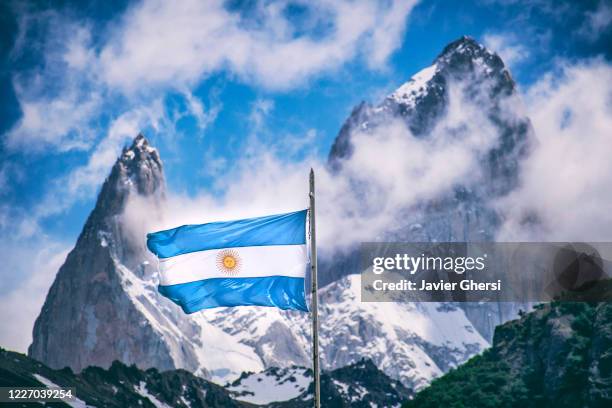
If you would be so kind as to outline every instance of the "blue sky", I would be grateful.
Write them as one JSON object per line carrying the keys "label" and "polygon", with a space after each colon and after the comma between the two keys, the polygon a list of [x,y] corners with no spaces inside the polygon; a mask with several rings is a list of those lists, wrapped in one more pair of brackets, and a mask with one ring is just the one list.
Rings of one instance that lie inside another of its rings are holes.
{"label": "blue sky", "polygon": [[75,240],[95,202],[96,194],[120,149],[142,130],[158,149],[165,164],[168,188],[173,193],[195,196],[203,191],[222,196],[228,180],[248,157],[268,151],[282,162],[324,161],[340,127],[354,106],[363,100],[375,103],[432,62],[447,43],[468,34],[500,54],[526,95],[547,76],[557,76],[561,67],[595,59],[608,68],[612,53],[612,6],[606,1],[563,2],[509,0],[466,2],[447,1],[267,2],[250,1],[166,3],[148,0],[137,2],[114,1],[70,2],[3,2],[0,8],[0,237],[11,244],[3,249],[6,260],[1,273],[0,297],[19,287],[39,265],[23,259],[65,254]]}
{"label": "blue sky", "polygon": [[[372,67],[368,64],[369,55],[348,57],[328,68],[314,69],[303,80],[291,78],[289,84],[262,84],[259,78],[241,78],[233,71],[221,68],[190,78],[189,87],[193,98],[203,105],[206,124],[198,127],[198,119],[189,111],[183,94],[173,89],[173,77],[163,78],[169,84],[143,98],[161,98],[164,109],[170,112],[182,111],[181,118],[174,118],[170,129],[159,132],[142,123],[143,131],[160,150],[165,161],[169,188],[194,193],[201,188],[209,188],[218,175],[205,167],[214,159],[216,168],[226,158],[228,167],[243,152],[252,132],[252,113],[260,105],[266,106],[265,132],[272,141],[286,137],[305,137],[311,131],[312,142],[307,145],[321,157],[326,155],[343,121],[354,106],[362,100],[374,102],[429,64],[447,43],[465,34],[496,47],[501,55],[507,54],[513,74],[520,85],[528,85],[551,67],[555,58],[582,58],[600,54],[610,57],[610,30],[604,27],[595,40],[580,32],[589,24],[588,15],[606,7],[604,3],[582,1],[579,7],[570,2],[557,6],[544,2],[478,2],[471,4],[449,1],[417,3],[398,26],[405,32],[396,38],[384,61]],[[129,20],[117,23],[128,10],[138,8],[138,4],[118,2],[113,7],[105,2],[95,2],[84,8],[65,1],[63,6],[48,9],[46,2],[34,2],[28,5],[16,3],[4,5],[3,61],[1,127],[4,136],[18,125],[22,114],[13,83],[15,76],[47,74],[52,82],[43,85],[36,97],[42,99],[61,91],[64,72],[46,67],[46,55],[63,51],[77,27],[86,26],[94,33],[90,45],[93,50],[102,48],[117,24],[129,24]],[[57,189],[53,181],[66,175],[71,168],[83,166],[91,155],[92,146],[103,137],[105,129],[132,104],[124,102],[125,95],[105,91],[104,98],[117,99],[118,103],[109,103],[92,113],[88,130],[72,129],[73,137],[59,137],[46,144],[34,135],[27,142],[14,147],[1,146],[0,160],[3,164],[3,180],[2,197],[5,205],[28,209],[40,201],[50,189]],[[41,219],[42,227],[51,234],[74,239],[94,202],[94,190],[73,201],[58,213]],[[245,20],[257,20],[254,2],[230,2],[226,7],[241,12]],[[299,22],[307,8],[287,4],[284,11],[288,22]],[[83,146],[70,147],[66,140],[84,139]],[[307,35],[326,36],[324,30],[315,28]],[[125,138],[116,144],[127,143]],[[92,133],[82,137],[79,133]],[[97,85],[85,83],[85,87]]]}
{"label": "blue sky", "polygon": [[[519,83],[528,84],[549,68],[552,58],[577,58],[602,53],[610,57],[609,35],[594,41],[577,33],[587,22],[585,14],[602,6],[595,3],[578,8],[568,4],[557,7],[510,2],[507,6],[493,2],[468,5],[450,2],[420,2],[405,18],[405,33],[395,41],[394,48],[379,67],[369,67],[365,58],[348,58],[329,72],[314,73],[306,81],[297,81],[280,90],[243,80],[224,70],[201,75],[190,84],[193,98],[204,104],[205,115],[214,110],[208,124],[198,128],[197,119],[188,112],[173,124],[175,134],[170,143],[144,124],[143,129],[159,148],[166,162],[169,188],[190,191],[209,186],[216,175],[206,169],[206,159],[239,156],[250,133],[252,111],[263,100],[267,106],[266,131],[275,138],[282,138],[284,134],[304,135],[309,131],[315,131],[312,147],[318,155],[326,155],[339,128],[353,106],[362,100],[376,101],[431,62],[445,44],[466,33],[482,41],[499,38],[500,53],[510,50],[518,61],[512,71]],[[5,132],[18,125],[21,115],[18,98],[11,83],[15,75],[37,75],[39,70],[45,70],[45,52],[61,52],[62,43],[70,39],[70,34],[63,32],[61,24],[87,25],[97,32],[91,48],[103,46],[106,34],[129,8],[139,6],[118,2],[114,8],[102,1],[84,9],[66,2],[65,6],[52,9],[56,17],[39,17],[50,10],[40,5],[9,4],[3,40],[4,68],[1,130]],[[101,136],[91,135],[86,146],[58,153],[44,146],[21,146],[16,149],[2,147],[1,160],[9,163],[5,177],[12,179],[3,198],[27,208],[40,200],[50,187],[47,181],[57,179],[69,169],[84,164],[93,143]],[[49,231],[75,236],[93,203],[94,195],[88,194],[60,213],[41,221]],[[173,90],[171,85],[151,97],[163,98],[164,109],[185,111],[186,98]],[[93,114],[97,133],[103,133],[105,126],[122,113],[121,108],[106,107]],[[245,19],[251,19],[255,6],[232,2],[227,7],[243,12]],[[298,21],[305,12],[288,4],[285,12],[289,21]],[[16,44],[23,33],[19,29],[27,31],[22,44]],[[50,89],[43,91],[41,97],[58,90]],[[11,171],[20,175],[9,178]]]}

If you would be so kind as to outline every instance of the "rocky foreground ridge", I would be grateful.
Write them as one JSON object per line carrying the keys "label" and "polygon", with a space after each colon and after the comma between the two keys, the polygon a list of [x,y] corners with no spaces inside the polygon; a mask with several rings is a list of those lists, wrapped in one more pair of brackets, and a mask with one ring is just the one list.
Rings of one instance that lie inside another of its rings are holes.
{"label": "rocky foreground ridge", "polygon": [[[432,382],[430,386],[419,393],[414,400],[405,404],[404,408],[465,407],[495,407],[504,408],[516,407],[537,408],[544,407],[567,408],[602,408],[612,406],[612,302],[596,303],[562,301],[538,306],[534,311],[496,328],[493,346],[480,355]],[[606,282],[607,293],[612,295],[612,282]]]}
{"label": "rocky foreground ridge", "polygon": [[[55,403],[55,406],[114,408],[140,407],[145,408],[192,408],[273,407],[277,408],[292,407],[311,407],[313,398],[312,373],[310,369],[295,367],[285,370],[273,368],[261,374],[245,373],[230,386],[223,387],[196,376],[185,370],[160,371],[153,368],[144,370],[115,361],[106,370],[99,367],[87,367],[76,375],[71,369],[54,370],[35,360],[21,354],[0,349],[0,387],[50,387],[75,388],[76,399],[62,403]],[[369,360],[363,360],[350,366],[322,373],[321,380],[322,403],[327,407],[345,407],[398,406],[413,394],[398,381],[391,379],[383,373]],[[43,406],[43,403],[32,403],[27,406]]]}

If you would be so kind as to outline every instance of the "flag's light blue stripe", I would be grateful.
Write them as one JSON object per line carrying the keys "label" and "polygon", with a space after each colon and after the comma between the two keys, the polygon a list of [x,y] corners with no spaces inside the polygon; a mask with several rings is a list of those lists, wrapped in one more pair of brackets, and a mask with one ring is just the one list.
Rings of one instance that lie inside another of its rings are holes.
{"label": "flag's light blue stripe", "polygon": [[308,311],[304,291],[304,278],[280,276],[271,276],[259,278],[215,278],[180,284],[164,286],[158,286],[159,292],[181,306],[185,313],[193,313],[202,309],[230,306],[252,305],[277,307],[281,309],[292,309],[304,311]]}
{"label": "flag's light blue stripe", "polygon": [[298,212],[224,222],[215,222],[197,225],[186,225],[171,229],[148,234],[147,243],[148,249],[160,258],[166,258],[187,253],[212,249],[253,246],[276,245],[301,245],[306,243],[305,228],[307,210],[297,211]]}

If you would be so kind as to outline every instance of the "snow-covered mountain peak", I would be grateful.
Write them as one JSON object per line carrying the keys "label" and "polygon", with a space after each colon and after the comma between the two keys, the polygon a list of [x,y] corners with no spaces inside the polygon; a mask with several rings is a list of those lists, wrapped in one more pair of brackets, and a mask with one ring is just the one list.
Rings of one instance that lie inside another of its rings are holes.
{"label": "snow-covered mountain peak", "polygon": [[428,83],[436,73],[438,69],[437,64],[433,64],[433,65],[424,69],[413,75],[409,81],[405,83],[392,93],[389,97],[398,103],[405,104],[414,104],[415,100],[426,92]]}
{"label": "snow-covered mountain peak", "polygon": [[133,159],[137,157],[143,159],[150,155],[154,156],[157,161],[159,161],[159,157],[157,149],[153,147],[145,136],[140,132],[134,139],[129,147],[126,146],[123,151],[124,155],[129,160]]}
{"label": "snow-covered mountain peak", "polygon": [[[510,77],[509,73],[500,57],[469,36],[464,36],[459,39],[447,45],[443,51],[434,61],[432,65],[420,71],[414,75],[386,98],[391,101],[403,106],[403,110],[412,109],[417,105],[417,100],[425,96],[429,93],[435,93],[445,88],[449,80],[478,82],[484,80],[493,78],[507,82],[512,91],[515,85]],[[390,108],[384,102],[381,108]]]}
{"label": "snow-covered mountain peak", "polygon": [[[153,366],[160,369],[183,368],[223,384],[236,378],[244,371],[258,372],[270,367],[310,366],[311,322],[307,313],[260,307],[217,308],[187,315],[157,292],[156,264],[144,246],[144,240],[135,240],[122,219],[123,204],[129,195],[136,193],[156,204],[163,198],[157,193],[163,190],[163,171],[156,151],[140,138],[124,152],[113,168],[101,191],[96,205],[75,247],[58,273],[34,329],[34,339],[28,354],[56,368],[69,366],[77,371],[89,365],[107,367],[116,359],[145,368]],[[352,274],[322,288],[320,293],[321,359],[323,369],[337,369],[368,357],[388,375],[411,388],[423,386],[450,367],[458,364],[487,346],[460,309],[451,306],[380,303],[364,303],[360,301],[360,276]]]}
{"label": "snow-covered mountain peak", "polygon": [[110,179],[116,172],[117,184],[123,186],[132,187],[136,192],[142,195],[148,195],[156,193],[163,194],[164,186],[163,166],[157,150],[151,146],[149,142],[144,135],[139,134],[133,141],[130,147],[125,147],[122,152],[111,172]]}
{"label": "snow-covered mountain peak", "polygon": [[[480,111],[489,112],[495,125],[514,127],[507,133],[507,137],[519,137],[524,139],[529,127],[527,119],[508,112],[501,113],[505,98],[516,96],[516,87],[506,66],[500,57],[470,37],[464,36],[446,46],[430,66],[418,72],[379,103],[373,104],[363,102],[356,107],[341,128],[329,154],[329,163],[332,169],[340,170],[343,160],[351,157],[353,150],[351,134],[356,132],[373,133],[380,126],[400,118],[416,137],[427,137],[449,110],[452,90],[458,88],[462,90],[461,95],[479,106]],[[524,144],[524,140],[520,140],[517,146]],[[507,140],[506,144],[516,144]]]}
{"label": "snow-covered mountain peak", "polygon": [[495,54],[490,51],[482,44],[476,41],[473,37],[464,35],[458,39],[448,44],[438,56],[436,60],[442,61],[450,59],[453,54],[461,54],[477,58],[486,54],[492,56]]}
{"label": "snow-covered mountain peak", "polygon": [[258,373],[251,373],[245,372],[241,376],[226,387],[236,399],[247,402],[260,405],[289,400],[296,398],[306,391],[312,381],[312,370],[302,367],[293,366],[284,368],[272,367]]}
{"label": "snow-covered mountain peak", "polygon": [[465,36],[449,44],[435,60],[433,64],[415,74],[406,82],[388,96],[387,98],[406,107],[414,107],[418,99],[429,92],[428,88],[433,85],[444,85],[440,79],[433,80],[437,73],[447,78],[458,78],[468,73],[485,78],[495,73],[503,72],[504,75],[509,75],[501,58],[471,37]]}
{"label": "snow-covered mountain peak", "polygon": [[515,84],[511,77],[509,72],[503,61],[498,55],[487,48],[482,44],[470,37],[465,36],[446,46],[442,53],[437,57],[435,61],[443,74],[449,78],[464,80],[470,76],[469,80],[479,82],[483,80],[492,80],[497,86],[501,86],[506,95],[515,91]]}
{"label": "snow-covered mountain peak", "polygon": [[[323,369],[334,369],[351,364],[363,358],[369,358],[388,375],[413,388],[419,388],[448,369],[457,365],[473,354],[485,348],[488,344],[473,327],[460,308],[436,303],[375,303],[361,302],[361,285],[360,274],[351,274],[319,290],[320,306],[319,310],[321,358]],[[252,347],[260,355],[265,366],[286,367],[293,365],[308,366],[310,359],[310,320],[307,314],[267,308],[244,308],[217,308],[205,312],[208,321],[230,334],[242,344]]]}

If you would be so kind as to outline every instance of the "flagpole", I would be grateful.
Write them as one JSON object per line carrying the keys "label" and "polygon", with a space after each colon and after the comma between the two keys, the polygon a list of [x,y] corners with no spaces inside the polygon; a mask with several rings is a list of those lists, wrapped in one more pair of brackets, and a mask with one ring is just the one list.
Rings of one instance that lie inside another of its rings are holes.
{"label": "flagpole", "polygon": [[318,302],[317,263],[316,240],[315,217],[315,197],[314,172],[311,167],[309,180],[310,188],[309,196],[310,200],[310,223],[311,251],[311,280],[312,284],[311,293],[312,336],[313,344],[312,350],[313,358],[314,388],[314,408],[320,408],[320,380],[319,361],[318,338]]}

